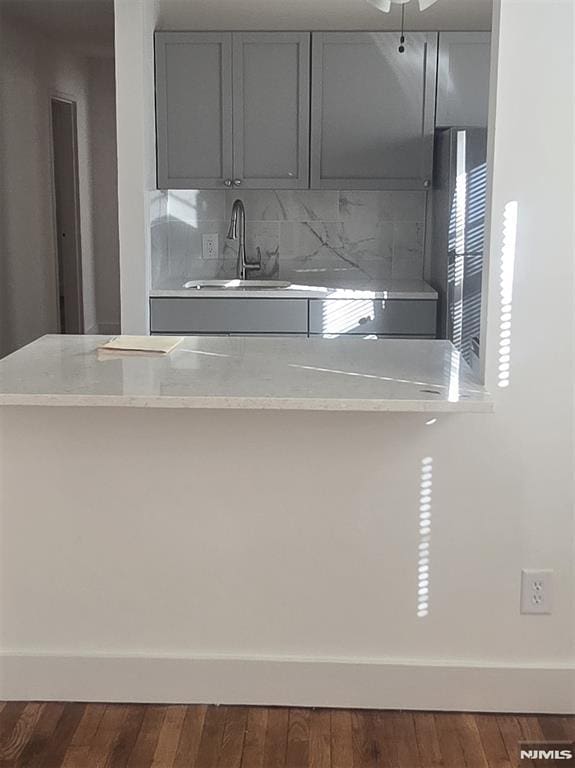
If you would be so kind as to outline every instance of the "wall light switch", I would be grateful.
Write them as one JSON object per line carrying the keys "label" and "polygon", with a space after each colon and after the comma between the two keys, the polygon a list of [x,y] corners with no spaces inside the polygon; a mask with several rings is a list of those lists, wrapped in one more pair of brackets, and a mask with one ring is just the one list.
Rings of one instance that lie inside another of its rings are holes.
{"label": "wall light switch", "polygon": [[216,259],[219,255],[219,238],[218,234],[204,234],[202,240],[202,259]]}

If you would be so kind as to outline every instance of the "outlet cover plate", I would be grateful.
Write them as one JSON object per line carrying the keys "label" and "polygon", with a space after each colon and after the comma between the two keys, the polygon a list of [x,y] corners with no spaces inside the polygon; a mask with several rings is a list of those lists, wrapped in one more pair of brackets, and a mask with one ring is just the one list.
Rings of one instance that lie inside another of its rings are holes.
{"label": "outlet cover plate", "polygon": [[219,236],[216,232],[215,234],[203,234],[202,241],[202,259],[217,259],[219,255]]}
{"label": "outlet cover plate", "polygon": [[544,570],[522,569],[521,590],[521,614],[551,614],[552,610],[552,584],[553,570]]}

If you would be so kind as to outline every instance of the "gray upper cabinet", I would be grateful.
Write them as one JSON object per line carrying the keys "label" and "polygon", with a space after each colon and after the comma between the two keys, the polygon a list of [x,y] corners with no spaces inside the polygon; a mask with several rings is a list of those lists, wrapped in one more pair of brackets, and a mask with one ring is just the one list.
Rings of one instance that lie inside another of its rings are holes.
{"label": "gray upper cabinet", "polygon": [[158,187],[166,189],[239,187],[256,188],[300,188],[309,186],[309,33],[194,33],[160,32],[156,35],[156,88]]}
{"label": "gray upper cabinet", "polygon": [[245,188],[307,188],[309,184],[309,61],[310,33],[234,33],[233,38],[233,106],[234,176]]}
{"label": "gray upper cabinet", "polygon": [[436,125],[442,127],[461,126],[486,127],[488,123],[491,41],[490,32],[447,32],[440,34]]}
{"label": "gray upper cabinet", "polygon": [[432,176],[437,46],[437,33],[406,33],[406,52],[398,52],[398,33],[313,33],[312,78],[312,161],[311,184],[313,188],[358,189],[421,189],[427,187]]}
{"label": "gray upper cabinet", "polygon": [[232,35],[228,33],[186,33],[166,32],[155,35],[156,54],[157,161],[158,187],[163,189],[192,188],[218,188],[233,177],[232,150]]}

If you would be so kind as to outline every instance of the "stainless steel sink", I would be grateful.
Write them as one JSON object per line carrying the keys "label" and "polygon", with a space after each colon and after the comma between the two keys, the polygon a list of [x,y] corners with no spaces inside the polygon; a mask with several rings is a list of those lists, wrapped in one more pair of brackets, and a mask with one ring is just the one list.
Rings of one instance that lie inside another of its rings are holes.
{"label": "stainless steel sink", "polygon": [[183,287],[186,289],[224,289],[263,290],[288,288],[291,284],[289,281],[269,280],[242,280],[238,279],[224,280],[217,280],[194,280],[186,282]]}

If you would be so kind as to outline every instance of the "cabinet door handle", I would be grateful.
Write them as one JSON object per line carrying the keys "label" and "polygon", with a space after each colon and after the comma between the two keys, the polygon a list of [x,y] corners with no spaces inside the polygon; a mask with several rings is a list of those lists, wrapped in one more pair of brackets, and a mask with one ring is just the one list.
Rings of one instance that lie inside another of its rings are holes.
{"label": "cabinet door handle", "polygon": [[240,186],[242,185],[242,180],[240,179],[235,179],[233,182],[234,185],[239,187]]}
{"label": "cabinet door handle", "polygon": [[225,187],[229,187],[228,188],[232,187],[232,183],[233,184],[231,179],[225,179],[223,183]]}

